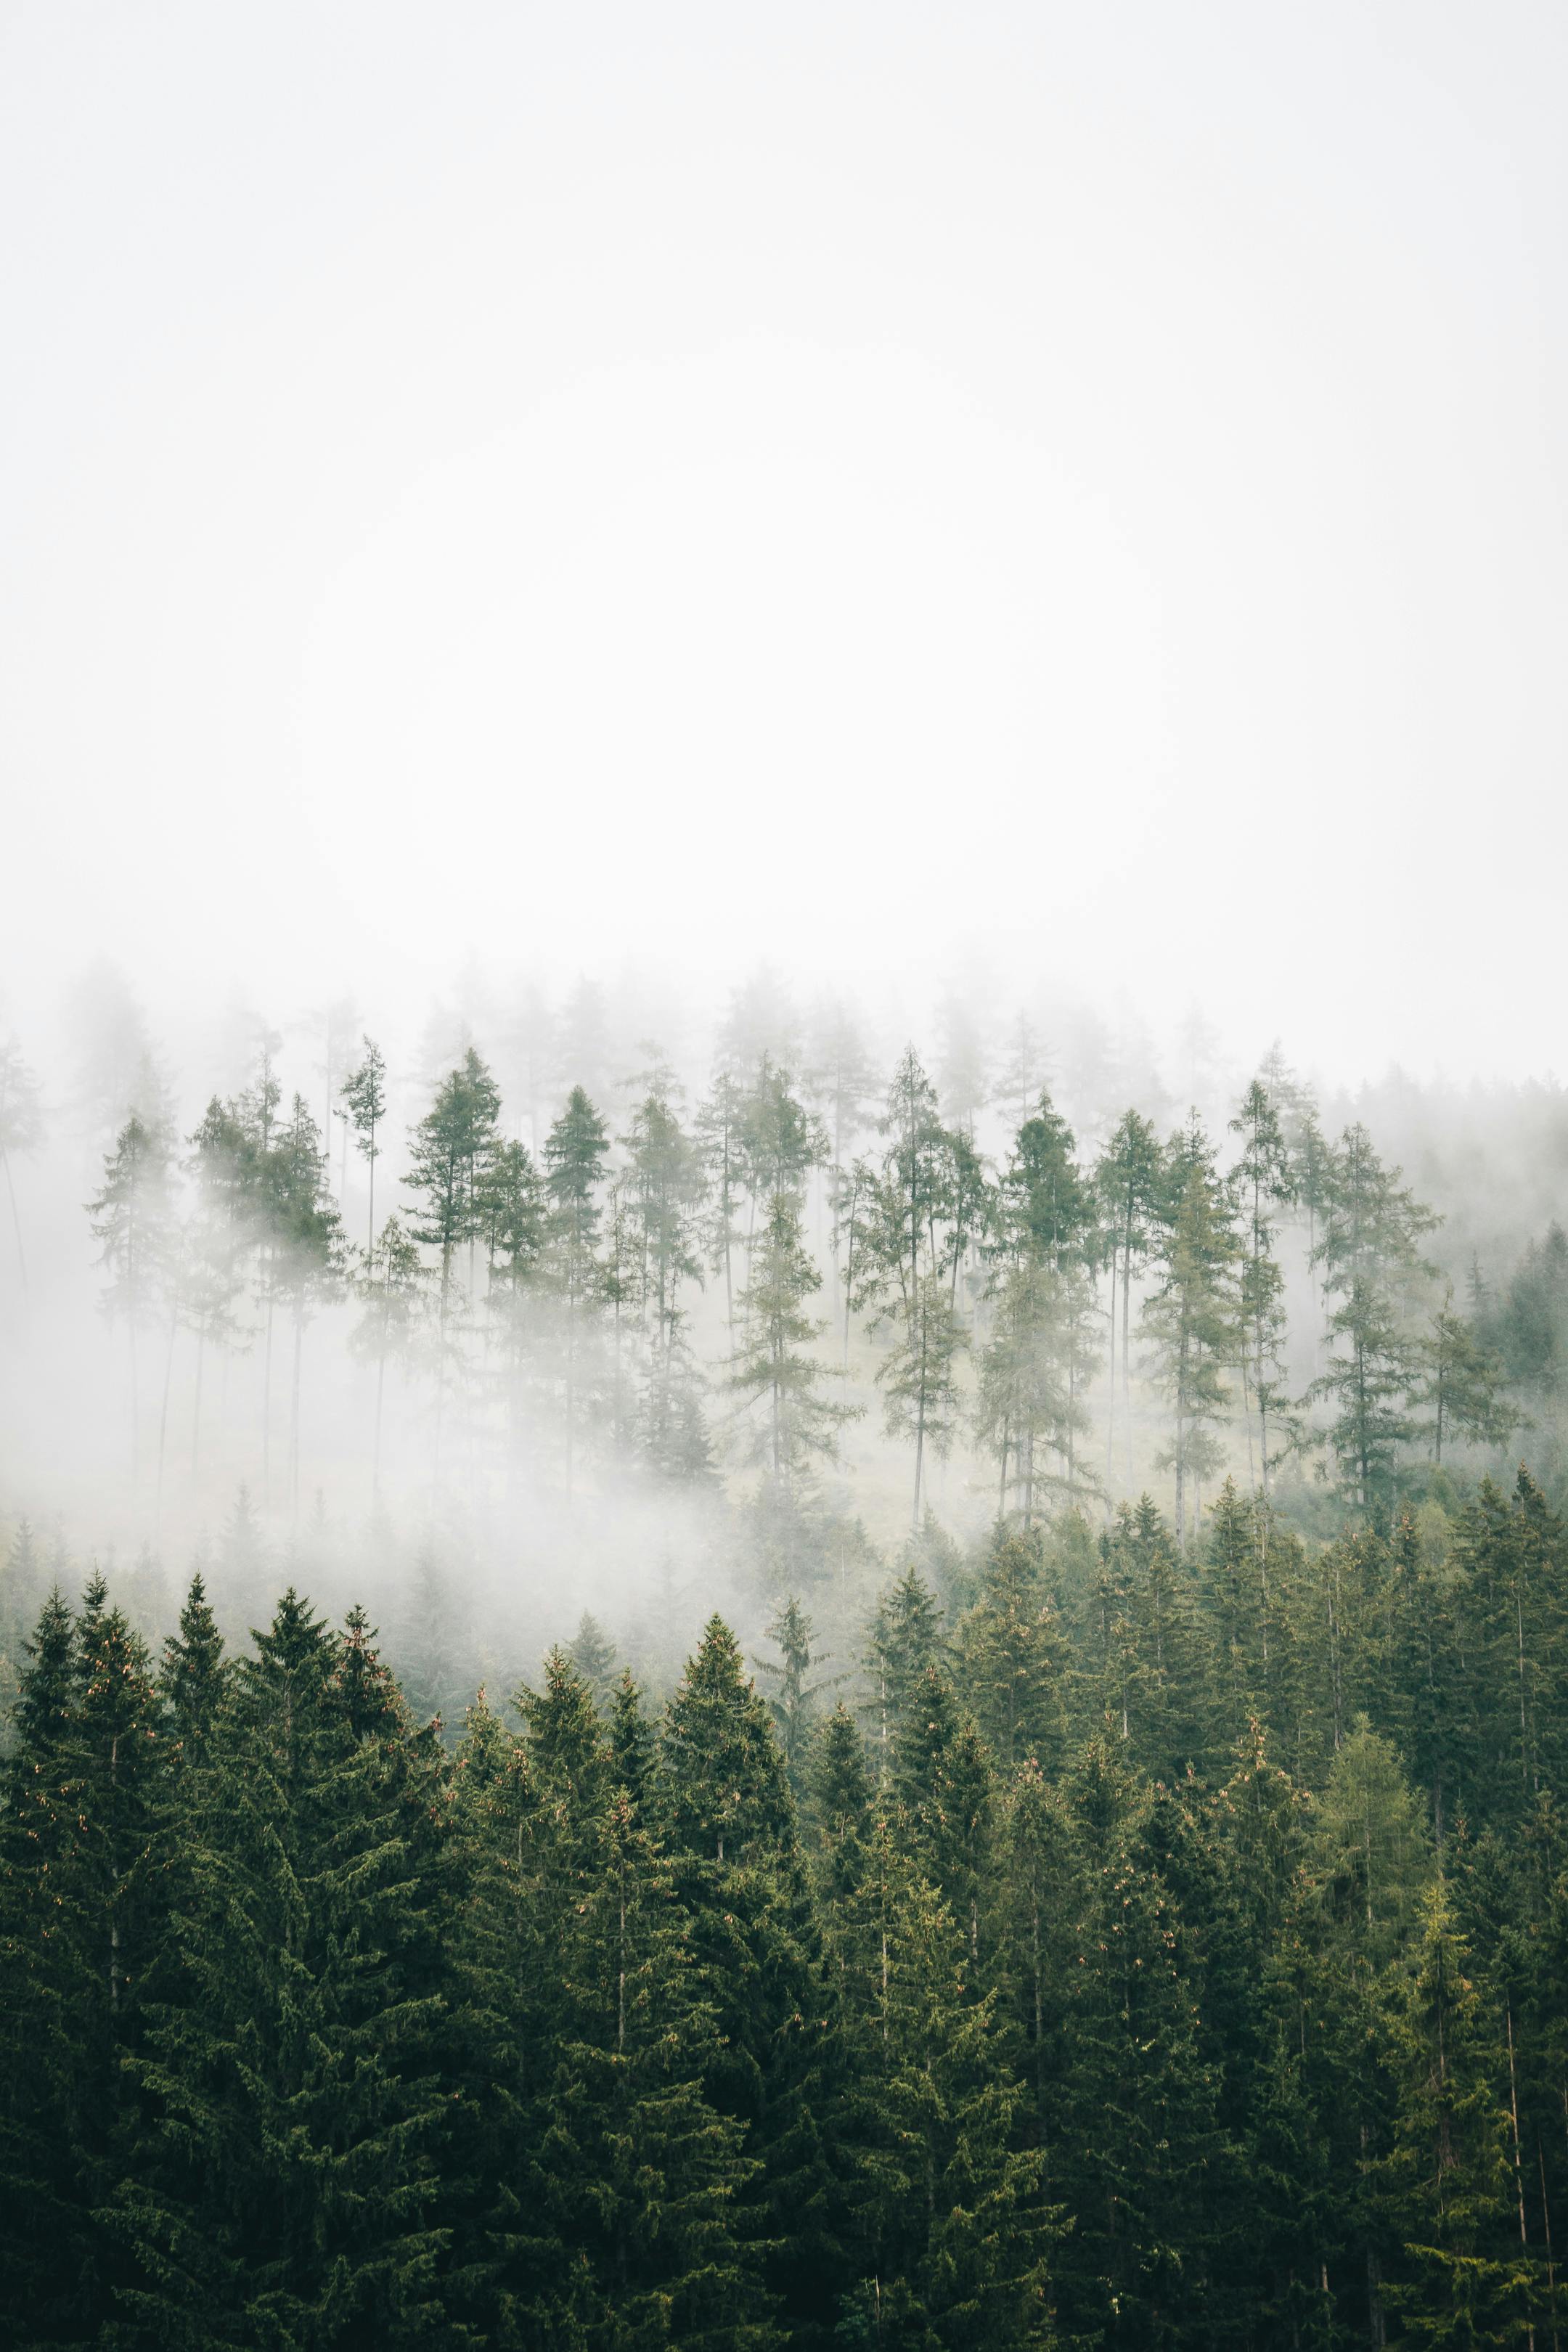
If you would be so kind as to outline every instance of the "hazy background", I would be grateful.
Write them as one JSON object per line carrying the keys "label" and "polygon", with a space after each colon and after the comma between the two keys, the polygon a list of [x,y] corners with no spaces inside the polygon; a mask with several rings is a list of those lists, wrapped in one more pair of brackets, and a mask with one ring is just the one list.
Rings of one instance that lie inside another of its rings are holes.
{"label": "hazy background", "polygon": [[696,999],[757,957],[900,992],[961,967],[1003,992],[1054,976],[1159,1021],[1197,997],[1239,1055],[1273,1035],[1347,1082],[1388,1063],[1515,1076],[1556,1064],[1563,824],[1568,18],[1549,5],[620,7],[123,5],[0,9],[0,652],[5,870],[0,1013],[26,1026],[92,954],[116,956],[165,1021],[238,987],[280,1007],[342,988],[412,1008],[476,956],[500,971],[659,970]]}

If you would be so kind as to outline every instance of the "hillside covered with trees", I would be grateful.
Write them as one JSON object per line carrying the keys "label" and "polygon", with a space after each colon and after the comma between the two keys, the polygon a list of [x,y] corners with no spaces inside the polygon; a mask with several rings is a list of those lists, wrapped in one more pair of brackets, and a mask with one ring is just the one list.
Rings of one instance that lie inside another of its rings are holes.
{"label": "hillside covered with trees", "polygon": [[54,1593],[31,1638],[7,1775],[0,1902],[0,2226],[11,2342],[41,2345],[1005,2346],[1506,2345],[1558,2341],[1568,2147],[1568,1884],[1559,1800],[1568,1746],[1568,1534],[1524,1473],[1510,1492],[1485,1484],[1435,1558],[1409,1517],[1311,1549],[1227,1482],[1199,1547],[1184,1551],[1152,1503],[1121,1508],[1109,1533],[1002,1524],[973,1559],[949,1559],[946,1605],[913,1559],[883,1592],[855,1654],[826,1661],[795,1599],[774,1617],[757,1675],[718,1616],[656,1707],[591,1618],[510,1698],[479,1693],[447,1738],[401,1695],[362,1610],[332,1629],[290,1588],[251,1645],[226,1653],[198,1578],[156,1661],[96,1577],[73,1608]]}
{"label": "hillside covered with trees", "polygon": [[1178,1101],[1151,1060],[994,1030],[950,999],[931,1052],[869,1037],[846,1004],[804,1018],[763,987],[738,997],[701,1073],[609,1030],[591,994],[510,1028],[430,1036],[406,1065],[341,1011],[295,1087],[272,1032],[186,1109],[137,1017],[114,999],[53,1087],[5,1048],[0,1127],[14,1226],[4,1365],[18,1428],[66,1383],[85,1399],[78,1451],[14,1445],[4,1465],[5,1802],[0,1829],[0,2270],[18,2346],[725,2347],[1558,2346],[1568,2199],[1568,1562],[1562,1421],[1568,1307],[1555,1092],[1491,1105],[1488,1136],[1408,1086],[1332,1105],[1273,1052],[1249,1077],[1216,1070],[1194,1024]]}

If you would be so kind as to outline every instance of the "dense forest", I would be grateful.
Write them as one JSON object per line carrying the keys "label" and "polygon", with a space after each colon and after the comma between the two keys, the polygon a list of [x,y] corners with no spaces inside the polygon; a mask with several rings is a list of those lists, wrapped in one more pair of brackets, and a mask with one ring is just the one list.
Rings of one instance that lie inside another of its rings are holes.
{"label": "dense forest", "polygon": [[[0,1058],[0,1144],[13,1225],[5,1367],[18,1427],[65,1368],[99,1433],[80,1462],[9,1448],[0,1485],[5,1806],[0,1821],[0,2268],[18,2346],[835,2347],[1559,2345],[1568,2166],[1568,1867],[1558,1815],[1568,1741],[1568,1562],[1562,1413],[1568,1300],[1556,1091],[1492,1108],[1490,1161],[1406,1086],[1342,1103],[1271,1054],[1232,1083],[1192,1022],[1174,1092],[1148,1056],[986,1022],[950,997],[930,1055],[760,983],[737,996],[704,1068],[606,1024],[591,993],[497,1031],[452,1023],[401,1064],[343,1007],[321,1023],[322,1059],[286,1088],[281,1036],[253,1031],[235,1078],[187,1103],[122,1001],[79,1038],[73,1076],[47,1088],[14,1041]],[[1383,1130],[1418,1139],[1421,1183],[1408,1180]]]}
{"label": "dense forest", "polygon": [[1004,2346],[1556,2345],[1568,2158],[1568,1878],[1558,1800],[1568,1745],[1568,1533],[1524,1473],[1510,1492],[1485,1483],[1436,1556],[1408,1517],[1310,1549],[1227,1482],[1199,1546],[1184,1552],[1152,1503],[1121,1507],[1109,1532],[1002,1523],[973,1558],[909,1563],[880,1596],[858,1654],[826,1661],[796,1600],[774,1617],[759,1679],[717,1615],[657,1711],[592,1619],[506,1702],[478,1694],[447,1739],[402,1696],[360,1609],[334,1631],[290,1588],[242,1654],[226,1653],[198,1577],[157,1664],[95,1576],[74,1610],[52,1592],[28,1643],[4,1812],[2,2267],[17,2345]]}

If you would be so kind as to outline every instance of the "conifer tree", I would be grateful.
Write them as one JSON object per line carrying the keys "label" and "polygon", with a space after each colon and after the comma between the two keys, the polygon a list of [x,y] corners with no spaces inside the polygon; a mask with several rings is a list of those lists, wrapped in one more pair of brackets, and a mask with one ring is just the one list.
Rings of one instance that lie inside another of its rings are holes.
{"label": "conifer tree", "polygon": [[540,2200],[562,2245],[561,2284],[528,2312],[533,2340],[579,2341],[593,2347],[667,2343],[763,2352],[779,2344],[754,2239],[747,2236],[745,2198],[760,2168],[746,2153],[744,2126],[711,2106],[702,2089],[703,2064],[714,2055],[714,2021],[690,1978],[671,1873],[622,1788],[609,1798],[598,1824],[594,1870],[562,1940],[561,1961],[568,1990],[553,2079],[541,2102]]}
{"label": "conifer tree", "polygon": [[1272,1210],[1289,1204],[1294,1197],[1288,1145],[1276,1107],[1260,1077],[1254,1077],[1228,1126],[1241,1139],[1241,1151],[1233,1177],[1241,1205],[1242,1256],[1238,1301],[1238,1327],[1245,1342],[1242,1357],[1243,1405],[1250,1459],[1253,1412],[1258,1417],[1258,1481],[1265,1495],[1269,1491],[1269,1421],[1289,1412],[1284,1389],[1282,1354],[1285,1335],[1284,1279],[1273,1252]]}
{"label": "conifer tree", "polygon": [[1060,1685],[1060,1641],[1047,1593],[1043,1546],[1037,1537],[997,1530],[982,1570],[979,1599],[960,1627],[958,1644],[963,1684],[980,1727],[1001,1769],[1008,1773],[1027,1756],[1056,1762],[1064,1729]]}
{"label": "conifer tree", "polygon": [[1480,1344],[1470,1322],[1454,1312],[1451,1284],[1442,1307],[1433,1317],[1422,1346],[1423,1375],[1413,1394],[1429,1408],[1434,1463],[1442,1465],[1444,1443],[1467,1438],[1493,1447],[1504,1444],[1521,1417],[1499,1394],[1504,1370],[1500,1360]]}
{"label": "conifer tree", "polygon": [[868,1710],[873,1719],[873,1738],[879,1759],[879,1776],[884,1788],[890,1785],[900,1739],[908,1714],[928,1671],[942,1664],[946,1653],[942,1629],[942,1612],[913,1561],[896,1582],[879,1598],[871,1624],[867,1666],[872,1691]]}
{"label": "conifer tree", "polygon": [[171,1311],[174,1229],[172,1197],[173,1146],[167,1125],[132,1115],[104,1159],[102,1189],[88,1205],[92,1231],[108,1279],[100,1306],[111,1320],[123,1320],[129,1339],[132,1460],[133,1475],[139,1460],[138,1332]]}
{"label": "conifer tree", "polygon": [[[997,1266],[994,1329],[981,1357],[979,1428],[1001,1463],[1001,1507],[1005,1512],[1010,1491],[1021,1493],[1024,1527],[1033,1526],[1037,1482],[1053,1484],[1073,1500],[1079,1485],[1077,1443],[1090,1426],[1083,1395],[1090,1357],[1085,1334],[1091,1307],[1090,1261],[1095,1242],[1092,1199],[1073,1160],[1073,1135],[1043,1094],[1036,1113],[1020,1127],[994,1211],[991,1253]],[[1060,1472],[1047,1475],[1041,1456],[1052,1451],[1060,1458]]]}
{"label": "conifer tree", "polygon": [[707,1176],[709,1212],[700,1227],[711,1271],[724,1274],[726,1326],[732,1350],[734,1343],[733,1255],[740,1235],[736,1223],[743,1192],[742,1162],[745,1112],[744,1091],[731,1072],[720,1071],[707,1099],[700,1105],[694,1118],[694,1133],[702,1155]]}
{"label": "conifer tree", "polygon": [[1096,1166],[1093,1178],[1100,1201],[1106,1247],[1109,1254],[1111,1298],[1110,1355],[1107,1437],[1107,1494],[1113,1484],[1116,1397],[1115,1297],[1120,1280],[1121,1312],[1121,1388],[1126,1486],[1130,1491],[1133,1482],[1131,1402],[1131,1298],[1133,1275],[1144,1265],[1156,1239],[1165,1193],[1163,1161],[1152,1122],[1129,1109],[1121,1121]]}
{"label": "conifer tree", "polygon": [[1175,1473],[1175,1533],[1178,1550],[1186,1550],[1189,1532],[1189,1496],[1194,1519],[1203,1480],[1216,1469],[1221,1459],[1212,1427],[1228,1410],[1224,1368],[1234,1361],[1238,1302],[1237,1253],[1225,1192],[1216,1172],[1213,1152],[1195,1118],[1189,1128],[1173,1139],[1168,1168],[1168,1212],[1161,1240],[1158,1279],[1143,1311],[1143,1328],[1152,1343],[1156,1378],[1173,1409],[1173,1440],[1156,1458]]}
{"label": "conifer tree", "polygon": [[572,1496],[583,1385],[592,1367],[588,1345],[594,1317],[605,1296],[605,1274],[597,1255],[602,1218],[598,1192],[610,1142],[603,1121],[582,1088],[575,1087],[549,1134],[544,1150],[544,1178],[549,1204],[545,1265],[562,1316],[566,1493]]}
{"label": "conifer tree", "polygon": [[366,1034],[361,1038],[364,1051],[357,1067],[347,1074],[339,1090],[355,1133],[357,1148],[366,1162],[369,1192],[366,1230],[366,1252],[374,1250],[375,1234],[374,1208],[375,1163],[384,1148],[376,1143],[377,1129],[384,1121],[388,1108],[384,1059],[378,1045]]}
{"label": "conifer tree", "polygon": [[660,1735],[659,1778],[664,1820],[679,1892],[689,1914],[692,1955],[720,2035],[705,2077],[706,2093],[719,2112],[750,2126],[749,2151],[762,2162],[752,2225],[776,2242],[768,2270],[788,2325],[822,2326],[837,2262],[830,2164],[823,2136],[825,2038],[820,1963],[787,1774],[763,1702],[742,1675],[741,1654],[730,1628],[714,1617],[667,1708]]}
{"label": "conifer tree", "polygon": [[687,1315],[679,1303],[683,1286],[701,1280],[700,1218],[708,1186],[700,1147],[682,1128],[670,1097],[673,1089],[662,1080],[639,1104],[624,1143],[629,1159],[626,1181],[635,1261],[632,1288],[643,1324],[647,1362],[638,1415],[641,1450],[656,1469],[677,1476],[699,1474],[706,1465],[708,1451],[696,1370],[686,1338]]}
{"label": "conifer tree", "polygon": [[141,2263],[142,2282],[122,2291],[122,2333],[133,2345],[193,2346],[264,2333],[275,2340],[412,2342],[433,2327],[442,2235],[435,2222],[434,2133],[445,2109],[432,2070],[442,1970],[431,1905],[427,1772],[358,1615],[340,1640],[290,1591],[237,1675],[230,1729],[193,1807],[192,1893],[176,1934],[182,1990],[152,2024],[134,2072],[148,2103],[149,2130],[139,2162],[116,2192],[116,2231]]}
{"label": "conifer tree", "polygon": [[298,1514],[300,1449],[301,1370],[304,1332],[312,1314],[339,1296],[346,1270],[341,1219],[331,1191],[329,1164],[316,1124],[302,1096],[296,1094],[273,1156],[273,1228],[276,1244],[271,1289],[289,1305],[292,1325],[289,1469],[291,1509]]}
{"label": "conifer tree", "polygon": [[1394,2146],[1386,2161],[1384,2197],[1403,2244],[1403,2276],[1385,2288],[1385,2298],[1402,2318],[1404,2335],[1414,2343],[1447,2347],[1517,2344],[1529,2329],[1531,2280],[1512,2228],[1507,2115],[1490,2057],[1481,2002],[1447,1889],[1439,1877],[1425,1900],[1415,1969],[1395,2008],[1390,2051],[1400,2090]]}
{"label": "conifer tree", "polygon": [[826,1326],[807,1311],[806,1303],[821,1286],[821,1276],[805,1247],[797,1204],[783,1191],[771,1199],[748,1250],[748,1282],[742,1295],[742,1341],[730,1367],[730,1385],[742,1406],[752,1411],[751,1458],[763,1465],[776,1496],[793,1501],[815,1462],[837,1459],[838,1431],[860,1410],[822,1392],[834,1372],[812,1349]]}
{"label": "conifer tree", "polygon": [[95,2196],[83,2174],[80,2125],[94,2095],[87,2029],[101,1997],[84,1927],[80,1756],[76,1738],[81,1684],[76,1622],[57,1587],[47,1600],[25,1652],[0,1830],[0,2265],[10,2319],[21,2344],[89,2340],[100,2315],[99,2264],[89,2218]]}
{"label": "conifer tree", "polygon": [[957,1318],[955,1288],[958,1266],[978,1226],[982,1192],[966,1178],[967,1161],[940,1121],[935,1092],[911,1047],[901,1057],[889,1087],[881,1129],[889,1140],[880,1169],[867,1182],[868,1210],[851,1295],[852,1305],[868,1311],[871,1329],[890,1328],[893,1342],[879,1370],[889,1433],[912,1438],[914,1454],[911,1525],[921,1524],[928,1453],[945,1456],[956,1427],[956,1368],[966,1339]]}
{"label": "conifer tree", "polygon": [[232,1679],[232,1665],[225,1659],[223,1641],[206,1597],[204,1577],[194,1573],[179,1618],[177,1631],[165,1639],[158,1685],[168,1714],[168,1732],[189,1767],[205,1762]]}
{"label": "conifer tree", "polygon": [[641,1817],[649,1801],[653,1785],[655,1742],[653,1727],[643,1709],[640,1691],[629,1669],[625,1669],[616,1683],[611,1698],[608,1739],[611,1778],[614,1785],[626,1793],[636,1815]]}
{"label": "conifer tree", "polygon": [[1308,1393],[1334,1411],[1327,1436],[1346,1497],[1355,1508],[1385,1524],[1392,1514],[1397,1456],[1416,1433],[1409,1404],[1419,1378],[1419,1355],[1410,1317],[1413,1296],[1432,1276],[1416,1245],[1437,1221],[1399,1181],[1400,1171],[1384,1169],[1363,1126],[1347,1128],[1333,1158],[1322,1234],[1315,1251],[1329,1311],[1329,1366]]}
{"label": "conifer tree", "polygon": [[207,1348],[237,1349],[248,1338],[236,1310],[244,1287],[244,1263],[255,1241],[253,1180],[246,1126],[237,1106],[214,1096],[189,1141],[187,1170],[194,1181],[194,1204],[182,1238],[180,1311],[196,1343],[191,1444],[192,1473],[195,1475],[200,1456],[204,1378]]}
{"label": "conifer tree", "polygon": [[1148,1801],[1097,1738],[1068,1780],[1068,1801],[1081,1859],[1069,1921],[1064,1923],[1068,1963],[1059,1973],[1064,2074],[1048,2119],[1052,2144],[1061,2154],[1052,2184],[1077,2221],[1058,2258],[1064,2331],[1113,2327],[1130,2342],[1202,2341],[1211,2256],[1205,2183],[1221,2151],[1216,2129],[1215,2074],[1203,2051],[1199,2007],[1179,1914],[1150,1852]]}
{"label": "conifer tree", "polygon": [[813,1622],[793,1596],[785,1601],[768,1626],[768,1635],[780,1650],[780,1663],[755,1659],[757,1669],[777,1686],[767,1705],[796,1800],[802,1796],[814,1724],[813,1705],[821,1693],[845,1678],[837,1675],[812,1682],[807,1679],[814,1667],[829,1662],[830,1654],[812,1652]]}
{"label": "conifer tree", "polygon": [[885,1822],[875,1827],[837,1940],[846,1958],[842,1999],[848,2043],[850,2192],[859,2278],[842,2297],[837,2337],[853,2343],[1016,2348],[1056,2342],[1047,2259],[1054,2231],[1042,2195],[1042,2155],[1019,2144],[1023,2091],[1006,2062],[994,1994],[972,1984],[963,1938],[946,1906],[900,1854]]}

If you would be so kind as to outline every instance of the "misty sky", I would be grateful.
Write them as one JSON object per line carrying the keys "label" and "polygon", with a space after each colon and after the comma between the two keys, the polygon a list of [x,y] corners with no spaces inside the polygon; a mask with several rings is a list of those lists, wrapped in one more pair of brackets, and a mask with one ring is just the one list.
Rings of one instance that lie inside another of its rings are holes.
{"label": "misty sky", "polygon": [[100,948],[163,995],[240,980],[279,996],[441,983],[469,951],[557,974],[660,957],[700,982],[771,951],[799,971],[926,980],[979,958],[1004,988],[1039,973],[1161,1010],[1195,995],[1244,1049],[1270,1037],[1349,1074],[1395,1056],[1458,1072],[1560,1069],[1568,415],[1563,303],[1568,15],[1548,5],[777,6],[46,5],[0,8],[0,752],[7,885],[0,965],[9,1021]]}

